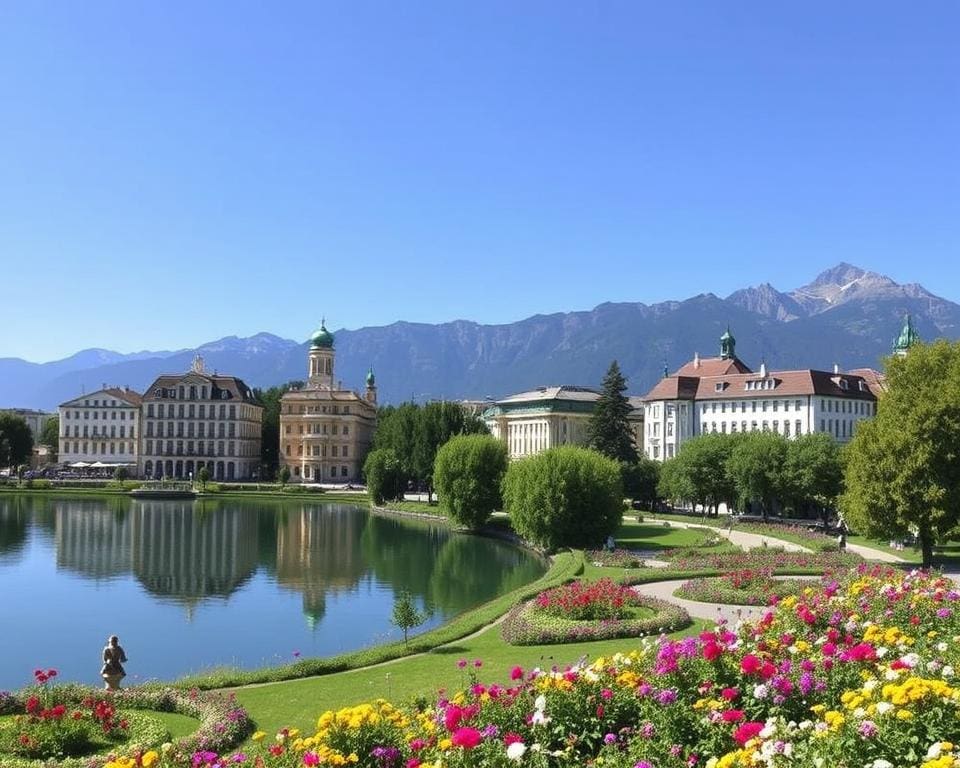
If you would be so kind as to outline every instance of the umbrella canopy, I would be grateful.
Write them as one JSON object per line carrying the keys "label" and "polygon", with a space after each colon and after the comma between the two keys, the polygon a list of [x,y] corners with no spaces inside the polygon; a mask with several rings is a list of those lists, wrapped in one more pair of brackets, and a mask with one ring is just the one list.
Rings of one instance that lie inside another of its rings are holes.
{"label": "umbrella canopy", "polygon": [[72,468],[86,468],[92,465],[82,461],[79,461],[68,465]]}

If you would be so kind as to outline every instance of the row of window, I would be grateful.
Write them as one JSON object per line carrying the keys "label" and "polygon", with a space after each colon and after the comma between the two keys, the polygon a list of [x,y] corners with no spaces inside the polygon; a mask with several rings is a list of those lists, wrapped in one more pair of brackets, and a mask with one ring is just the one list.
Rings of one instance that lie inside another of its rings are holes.
{"label": "row of window", "polygon": [[[298,424],[298,434],[317,434],[328,435],[328,424],[315,424],[306,424],[306,431],[303,424]],[[345,424],[340,427],[335,423],[330,426],[330,434],[335,435],[341,434],[345,436],[349,434],[349,425]],[[285,427],[285,434],[292,434],[292,425],[288,424]]]}
{"label": "row of window", "polygon": [[[92,433],[90,433],[87,425],[82,426],[82,437],[107,437],[107,428],[105,424],[101,434],[97,425],[92,426]],[[117,433],[117,427],[112,425],[110,428],[109,437],[113,438],[117,437],[126,438],[126,428],[123,424],[119,428],[119,436]],[[80,437],[80,429],[79,425],[73,425],[73,432],[72,437]],[[69,424],[63,427],[64,432],[63,437],[71,437]],[[135,437],[134,428],[131,424],[129,437]]]}
{"label": "row of window", "polygon": [[[729,422],[729,433],[734,434],[738,432],[751,432],[759,429],[765,432],[774,431],[788,437],[802,434],[802,420],[797,419],[793,424],[793,430],[791,434],[791,421],[783,420],[781,430],[781,420],[774,420],[751,421]],[[720,432],[724,434],[728,433],[728,421],[701,423],[701,434],[714,433]]]}
{"label": "row of window", "polygon": [[[181,385],[177,387],[161,388],[154,389],[154,397],[164,399],[195,400],[199,399],[208,400],[208,387],[202,384],[199,388],[195,385]],[[232,394],[227,390],[220,389],[212,386],[209,390],[209,399],[218,400],[228,400]]]}
{"label": "row of window", "polygon": [[238,453],[236,441],[226,441],[202,440],[196,441],[146,440],[144,455],[163,455],[172,456],[176,455],[219,456],[252,456],[256,454],[248,443],[240,440]]}
{"label": "row of window", "polygon": [[[305,450],[303,444],[297,446],[297,456],[327,457],[327,445],[308,445]],[[343,457],[345,458],[349,456],[349,445],[344,445],[340,446],[336,445],[330,445],[330,456],[335,457]],[[292,455],[292,445],[288,442],[285,446],[285,453],[288,457]]]}
{"label": "row of window", "polygon": [[109,407],[129,407],[130,403],[123,401],[118,401],[115,399],[105,400],[93,399],[92,401],[89,399],[84,399],[84,407]]}
{"label": "row of window", "polygon": [[[72,444],[73,448],[72,453],[78,455],[135,455],[134,443],[121,442],[117,443],[95,442],[90,443],[75,441]],[[70,441],[64,442],[64,453],[70,453]]]}
{"label": "row of window", "polygon": [[310,413],[337,414],[350,415],[350,406],[346,405],[340,406],[333,404],[332,405],[312,406],[301,405],[297,406],[291,405],[285,405],[282,409],[282,413],[291,414],[299,413],[300,414]]}
{"label": "row of window", "polygon": [[837,401],[821,398],[821,411],[841,413],[851,413],[859,415],[875,415],[876,411],[876,404],[862,401],[853,401],[841,400]]}
{"label": "row of window", "polygon": [[[146,416],[151,418],[155,416],[159,418],[196,418],[203,419],[208,418],[207,406],[203,403],[197,404],[170,404],[156,403],[156,411],[153,403],[148,403],[146,409]],[[210,403],[209,410],[209,418],[216,418],[219,412],[219,419],[236,419],[238,413],[236,404],[220,404],[218,410],[216,405]],[[241,406],[240,411],[240,418],[254,418],[254,409]]]}
{"label": "row of window", "polygon": [[[303,468],[302,478],[309,479],[322,480],[324,472],[322,467],[317,467],[314,473],[309,465]],[[340,465],[339,470],[340,478],[345,478],[349,476],[349,471],[347,465]],[[329,466],[329,478],[336,478],[338,473],[338,466]],[[301,477],[301,468],[298,466],[294,466],[294,476]]]}
{"label": "row of window", "polygon": [[[109,412],[105,411],[82,411],[82,418],[86,420],[99,420],[102,412],[102,420],[117,420],[119,415],[119,420],[126,420],[128,411],[130,410],[130,419],[133,420],[135,412],[129,409]],[[64,413],[64,421],[81,420],[81,411],[72,411],[67,410]]]}
{"label": "row of window", "polygon": [[[259,437],[260,432],[256,429],[244,429],[242,424],[238,435],[236,422],[220,422],[216,424],[212,422],[190,422],[186,423],[169,421],[165,422],[159,422],[147,421],[145,427],[145,437],[198,437],[247,437],[252,438]],[[164,424],[166,424],[166,430],[164,435]]]}

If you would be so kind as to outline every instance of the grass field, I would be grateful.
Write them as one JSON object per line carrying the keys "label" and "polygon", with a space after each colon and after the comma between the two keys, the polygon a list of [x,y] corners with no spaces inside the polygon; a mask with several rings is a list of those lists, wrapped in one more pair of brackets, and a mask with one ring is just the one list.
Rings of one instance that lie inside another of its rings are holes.
{"label": "grass field", "polygon": [[[474,671],[483,682],[509,683],[509,672],[516,664],[528,669],[538,666],[545,668],[573,663],[582,657],[592,658],[635,648],[638,641],[625,639],[545,646],[511,646],[501,639],[499,626],[492,626],[475,636],[434,650],[428,653],[375,667],[294,681],[235,689],[238,701],[248,710],[260,729],[270,733],[281,727],[292,726],[307,729],[314,728],[317,716],[327,709],[334,709],[381,697],[397,702],[409,701],[417,696],[433,697],[440,687],[452,692],[469,683],[468,673]],[[676,635],[683,635],[701,631],[706,624],[697,622]],[[468,661],[467,669],[461,670],[456,666],[460,658]],[[483,666],[477,669],[472,664],[479,659]]]}

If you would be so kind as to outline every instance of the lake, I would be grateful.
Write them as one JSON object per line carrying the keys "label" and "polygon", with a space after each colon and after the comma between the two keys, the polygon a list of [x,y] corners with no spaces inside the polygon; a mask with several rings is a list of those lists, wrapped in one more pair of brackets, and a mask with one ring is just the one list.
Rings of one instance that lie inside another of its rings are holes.
{"label": "lake", "polygon": [[434,614],[420,632],[542,575],[546,563],[531,553],[497,540],[452,532],[438,524],[372,515],[365,507],[309,501],[184,501],[0,495],[0,660],[0,690],[16,689],[31,682],[35,668],[57,668],[60,680],[99,684],[100,653],[109,634],[117,634],[128,655],[126,686],[153,679],[167,680],[222,665],[250,668],[291,662],[301,657],[333,655],[403,638],[401,631],[388,623],[397,592],[408,589],[419,606],[431,606]]}

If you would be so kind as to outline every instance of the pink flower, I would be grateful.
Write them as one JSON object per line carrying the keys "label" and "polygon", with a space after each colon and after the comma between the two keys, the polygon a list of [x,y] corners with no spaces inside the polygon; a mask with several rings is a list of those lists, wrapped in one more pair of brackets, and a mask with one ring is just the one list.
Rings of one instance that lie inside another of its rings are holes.
{"label": "pink flower", "polygon": [[735,730],[733,736],[736,741],[742,746],[752,739],[758,736],[764,726],[763,722],[750,721],[742,724]]}
{"label": "pink flower", "polygon": [[520,666],[516,666],[512,668],[510,675],[511,680],[519,680],[523,678],[524,674],[523,670]]}
{"label": "pink flower", "polygon": [[451,736],[451,741],[454,746],[459,746],[466,750],[473,749],[481,742],[482,738],[481,733],[476,729],[468,727],[462,727],[453,732]]}
{"label": "pink flower", "polygon": [[319,758],[317,754],[309,751],[304,753],[302,757],[302,761],[305,766],[315,766],[319,764]]}

